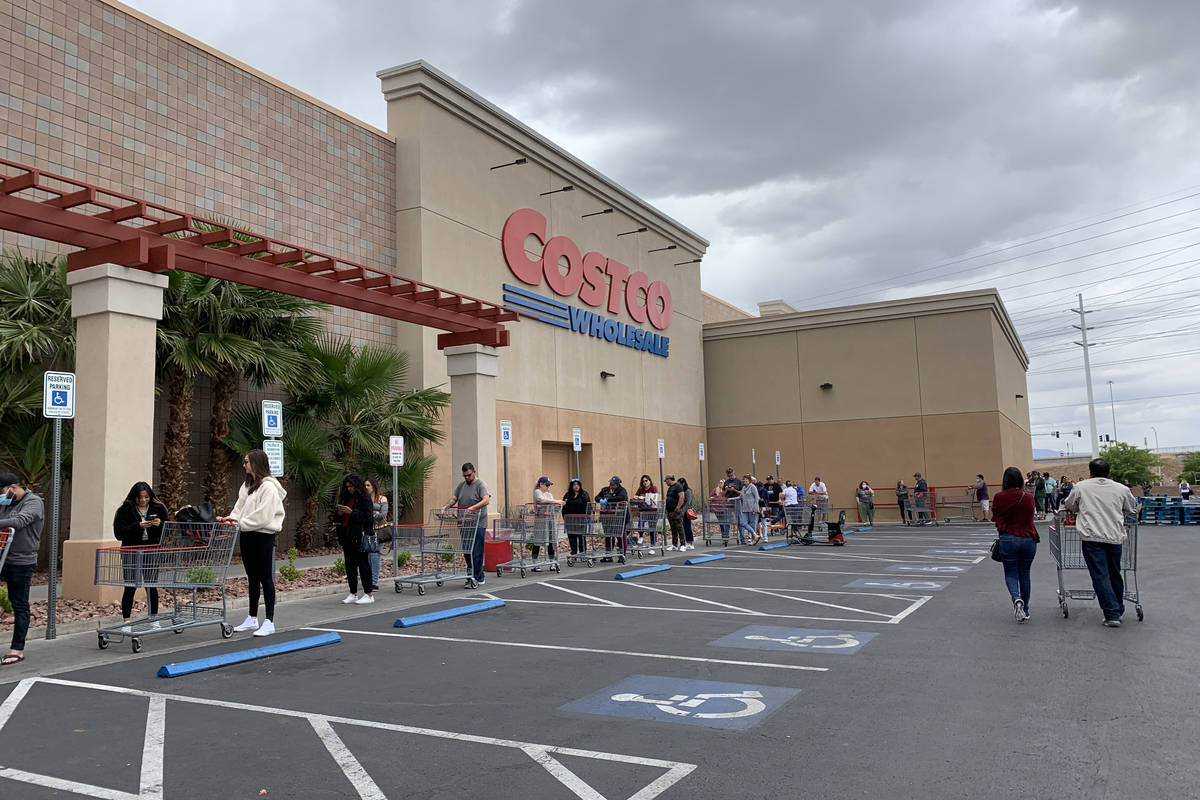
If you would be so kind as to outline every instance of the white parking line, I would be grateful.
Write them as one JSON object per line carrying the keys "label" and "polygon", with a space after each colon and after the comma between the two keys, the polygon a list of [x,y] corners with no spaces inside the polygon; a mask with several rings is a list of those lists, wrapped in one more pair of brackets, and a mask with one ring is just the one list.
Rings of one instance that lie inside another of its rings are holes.
{"label": "white parking line", "polygon": [[894,615],[885,613],[839,605],[802,597],[788,595],[767,590],[745,587],[747,591],[753,592],[798,602],[807,603],[840,610],[861,613],[871,614],[886,618],[893,618]]}
{"label": "white parking line", "polygon": [[[555,746],[398,724],[368,721],[295,710],[212,699],[152,692],[130,688],[52,678],[30,678],[22,680],[0,707],[0,731],[32,686],[38,683],[87,689],[149,699],[152,706],[172,702],[275,715],[307,721],[317,730],[336,724],[469,743],[489,745],[519,750],[544,769],[581,800],[593,800],[604,797],[551,756],[565,756],[659,768],[667,770],[632,796],[630,800],[652,800],[697,768],[695,764],[636,756]],[[0,777],[55,790],[66,791],[103,800],[144,800],[144,796],[56,778],[13,768],[0,769]]]}
{"label": "white parking line", "polygon": [[312,718],[310,722],[317,735],[362,800],[388,800],[384,794],[340,738],[326,719]]}
{"label": "white parking line", "polygon": [[165,699],[161,697],[150,697],[144,741],[140,781],[140,799],[145,800],[163,800],[163,765],[165,738]]}
{"label": "white parking line", "polygon": [[631,587],[661,593],[667,595],[690,600],[703,604],[706,604],[733,610],[756,616],[762,616],[764,613],[732,605],[667,590],[644,584],[632,583],[627,585]]}
{"label": "white parking line", "polygon": [[826,672],[828,668],[801,665],[708,658],[668,654],[544,644],[416,634],[314,627],[307,630],[370,636],[415,639],[445,642],[571,652],[591,654],[629,656],[633,657],[740,666],[746,666],[803,671]]}
{"label": "white parking line", "polygon": [[541,585],[580,597],[598,602],[604,604],[618,606],[620,604],[560,586],[548,580],[541,582]]}

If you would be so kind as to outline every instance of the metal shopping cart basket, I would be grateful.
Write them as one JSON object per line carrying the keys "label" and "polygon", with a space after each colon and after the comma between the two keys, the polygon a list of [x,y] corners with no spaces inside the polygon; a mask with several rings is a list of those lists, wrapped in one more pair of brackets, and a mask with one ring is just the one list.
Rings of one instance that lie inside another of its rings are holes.
{"label": "metal shopping cart basket", "polygon": [[[816,501],[810,500],[805,505],[800,513],[801,521],[799,526],[788,525],[788,542],[795,544],[811,545],[819,543],[842,547],[845,543],[843,532],[846,513],[844,509],[839,511],[837,520],[831,522],[827,520],[831,510],[831,503],[827,500]],[[792,518],[796,517],[796,512],[792,512]],[[817,537],[825,537],[823,542]]]}
{"label": "metal shopping cart basket", "polygon": [[[1072,513],[1059,511],[1052,516],[1049,533],[1051,552],[1055,560],[1058,584],[1058,600],[1064,618],[1069,618],[1069,599],[1091,600],[1096,597],[1092,588],[1069,588],[1066,584],[1064,573],[1069,570],[1082,570],[1087,573],[1087,566],[1082,553],[1081,539]],[[1124,585],[1124,600],[1134,603],[1138,620],[1142,621],[1144,617],[1137,581],[1137,552],[1138,524],[1135,517],[1126,517],[1125,528],[1127,537],[1122,547],[1121,560],[1121,569]]]}
{"label": "metal shopping cart basket", "polygon": [[415,586],[419,595],[423,595],[428,584],[442,585],[447,580],[466,579],[466,588],[475,589],[477,585],[467,564],[472,555],[476,534],[482,514],[481,510],[469,511],[463,507],[430,511],[429,521],[416,536],[419,546],[420,571],[412,575],[398,576],[394,579],[396,591],[400,593],[405,585]]}
{"label": "metal shopping cart basket", "polygon": [[947,524],[957,519],[966,520],[973,522],[979,522],[974,513],[975,497],[975,492],[974,488],[968,488],[962,494],[945,496],[945,495],[936,496],[936,508],[940,511],[939,522]]}
{"label": "metal shopping cart basket", "polygon": [[664,544],[668,541],[663,502],[639,503],[635,501],[630,505],[628,530],[629,538],[628,551],[634,553],[640,560],[644,552],[650,555],[655,555],[657,533],[662,532]]}
{"label": "metal shopping cart basket", "polygon": [[[98,645],[103,650],[111,643],[130,639],[133,652],[141,652],[143,636],[170,631],[178,633],[187,628],[212,624],[219,625],[222,638],[229,638],[234,630],[226,620],[226,596],[225,585],[238,532],[237,523],[165,522],[159,545],[99,548],[96,552],[94,585],[103,585],[166,590],[167,597],[161,597],[160,613],[97,629]],[[217,597],[200,595],[215,590]]]}
{"label": "metal shopping cart basket", "polygon": [[708,510],[712,518],[712,522],[706,521],[704,527],[704,542],[706,546],[711,546],[718,534],[723,546],[728,546],[731,529],[734,536],[738,536],[738,505],[735,498],[714,498],[709,501]]}
{"label": "metal shopping cart basket", "polygon": [[563,514],[563,521],[564,531],[569,543],[569,554],[565,559],[568,566],[575,566],[582,563],[586,563],[590,566],[594,566],[595,562],[594,558],[589,559],[587,543],[597,523],[594,503],[588,503],[584,514]]}
{"label": "metal shopping cart basket", "polygon": [[585,562],[591,567],[598,560],[615,560],[620,563],[626,563],[625,550],[626,530],[628,519],[628,507],[626,502],[597,503],[595,509],[596,513],[595,520],[585,535],[585,551],[577,555],[577,560]]}

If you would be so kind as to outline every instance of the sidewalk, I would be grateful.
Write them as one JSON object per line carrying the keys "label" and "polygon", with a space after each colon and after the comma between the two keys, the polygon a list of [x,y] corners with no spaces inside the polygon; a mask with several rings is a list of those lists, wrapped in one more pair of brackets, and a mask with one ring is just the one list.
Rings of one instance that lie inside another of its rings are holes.
{"label": "sidewalk", "polygon": [[[341,557],[340,554],[330,554],[328,555],[297,559],[296,567],[301,570],[320,567],[332,567],[337,559]],[[48,598],[48,584],[33,585],[30,590],[30,602],[45,602]],[[229,565],[228,578],[246,577],[246,573],[241,562]],[[286,559],[277,559],[276,566],[276,575],[280,566],[287,563]],[[60,581],[57,587],[59,597],[62,598],[62,586]],[[383,557],[390,558],[390,554]]]}

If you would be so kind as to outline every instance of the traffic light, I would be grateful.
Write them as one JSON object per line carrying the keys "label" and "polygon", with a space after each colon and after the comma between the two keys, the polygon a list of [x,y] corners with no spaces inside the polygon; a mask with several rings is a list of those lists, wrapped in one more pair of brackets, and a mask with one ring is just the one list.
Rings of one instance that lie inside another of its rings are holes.
{"label": "traffic light", "polygon": [[1106,434],[1100,437],[1100,440],[1106,442],[1111,442],[1112,440],[1110,435]]}
{"label": "traffic light", "polygon": [[1056,438],[1060,438],[1060,432],[1058,431],[1054,431],[1052,435]]}
{"label": "traffic light", "polygon": [[1082,438],[1082,433],[1080,430],[1076,430],[1078,431],[1075,431],[1075,436],[1076,434],[1077,438]]}

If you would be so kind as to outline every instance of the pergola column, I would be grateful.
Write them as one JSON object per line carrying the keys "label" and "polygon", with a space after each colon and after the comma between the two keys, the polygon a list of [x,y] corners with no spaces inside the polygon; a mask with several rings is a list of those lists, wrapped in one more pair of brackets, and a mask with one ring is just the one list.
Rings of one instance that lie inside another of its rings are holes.
{"label": "pergola column", "polygon": [[499,355],[496,348],[476,344],[446,347],[447,369],[450,380],[451,406],[451,447],[452,467],[455,475],[462,463],[469,461],[475,464],[478,474],[493,491],[492,509],[497,508],[495,491],[500,479],[497,473],[497,434],[495,378],[498,374]]}
{"label": "pergola column", "polygon": [[108,604],[119,600],[119,588],[94,586],[95,549],[116,544],[111,526],[114,513],[135,481],[153,482],[153,452],[156,324],[163,316],[163,291],[168,283],[167,276],[108,263],[69,272],[66,280],[71,289],[72,316],[76,321],[76,412],[72,450],[71,532],[63,547],[63,596]]}

